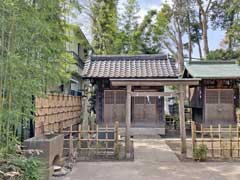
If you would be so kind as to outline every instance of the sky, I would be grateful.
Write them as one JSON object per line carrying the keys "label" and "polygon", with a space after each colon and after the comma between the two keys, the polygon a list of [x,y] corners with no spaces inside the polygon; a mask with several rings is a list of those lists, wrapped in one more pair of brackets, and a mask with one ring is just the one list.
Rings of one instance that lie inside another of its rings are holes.
{"label": "sky", "polygon": [[[139,13],[140,19],[139,21],[141,21],[145,15],[146,15],[149,10],[154,9],[160,10],[163,3],[167,1],[169,3],[171,3],[172,0],[138,0],[138,3],[140,7],[140,9]],[[223,40],[224,36],[224,32],[219,30],[209,30],[208,34],[209,46],[210,50],[212,50],[216,49],[220,47],[220,42]],[[86,17],[83,17],[82,20],[83,24],[79,24],[82,29],[88,40],[91,41],[91,34],[89,26],[89,22],[87,22]],[[199,58],[199,55],[197,47],[194,47],[193,50],[193,57],[195,58]],[[121,12],[122,6],[122,4],[127,1],[125,0],[119,0],[119,8]],[[183,41],[187,41],[187,37],[183,37]],[[203,42],[201,42],[202,47],[203,49]]]}
{"label": "sky", "polygon": [[[167,0],[138,0],[139,6],[140,4],[140,9],[139,15],[142,19],[146,13],[151,9],[155,9],[160,10],[161,8],[162,3],[166,2]],[[208,34],[209,46],[210,50],[214,50],[215,49],[220,48],[220,42],[223,40],[224,36],[224,32],[219,30],[209,30]],[[197,47],[196,46],[193,50],[193,57],[198,58],[199,58],[199,55]],[[201,44],[203,49],[203,41]],[[171,3],[171,0],[168,0],[168,2]],[[126,1],[124,0],[119,0],[122,1]]]}

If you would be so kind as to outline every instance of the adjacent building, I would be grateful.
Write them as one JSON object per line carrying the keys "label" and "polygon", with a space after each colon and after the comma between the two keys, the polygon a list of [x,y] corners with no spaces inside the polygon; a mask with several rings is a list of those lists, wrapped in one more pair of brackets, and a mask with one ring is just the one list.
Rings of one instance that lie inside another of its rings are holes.
{"label": "adjacent building", "polygon": [[189,86],[189,91],[190,103],[189,105],[192,109],[193,116],[193,120],[200,123],[204,123],[206,125],[216,125],[220,124],[223,125],[236,124],[237,120],[236,115],[236,110],[239,105],[239,94],[240,72],[240,66],[234,61],[197,61],[193,62],[189,62],[185,64],[185,70],[182,78],[201,78],[199,85]]}
{"label": "adjacent building", "polygon": [[66,42],[66,51],[70,53],[76,61],[71,67],[72,76],[71,77],[67,83],[60,86],[60,91],[64,92],[66,94],[77,96],[81,95],[83,90],[83,80],[81,75],[83,71],[84,65],[85,62],[92,50],[90,45],[88,41],[82,31],[79,27],[78,25],[69,25],[69,29],[67,32],[67,36],[69,37],[69,41]]}

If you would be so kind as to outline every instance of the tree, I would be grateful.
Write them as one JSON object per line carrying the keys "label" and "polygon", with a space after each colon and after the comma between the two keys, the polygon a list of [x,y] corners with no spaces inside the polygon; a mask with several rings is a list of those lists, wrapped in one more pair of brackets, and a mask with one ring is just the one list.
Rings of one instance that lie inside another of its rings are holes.
{"label": "tree", "polygon": [[204,1],[202,0],[197,0],[197,4],[199,8],[199,22],[201,25],[203,35],[204,51],[204,55],[206,59],[206,55],[207,56],[209,52],[208,37],[208,26],[209,18],[210,14],[209,16],[210,11],[213,1],[214,0],[208,0],[206,4],[206,7],[204,7]]}
{"label": "tree", "polygon": [[239,24],[238,24],[240,12],[239,0],[220,0],[220,2],[214,2],[211,8],[212,13],[211,14],[211,21],[214,28],[215,29],[219,28],[226,31],[226,41],[224,41],[228,44],[228,48],[230,51],[234,47],[235,39],[239,37],[239,33],[237,36],[237,34],[239,31],[240,30],[236,27],[239,27]]}
{"label": "tree", "polygon": [[58,85],[69,77],[69,74],[65,71],[73,61],[65,52],[65,44],[68,39],[65,33],[66,25],[65,17],[73,7],[72,2],[66,2],[63,0],[53,0],[49,2],[43,0],[33,1],[11,0],[0,1],[0,61],[0,134],[1,139],[0,146],[0,152],[13,150],[16,143],[19,140],[16,133],[19,126],[27,123],[33,116],[34,109],[33,102],[33,96],[44,96],[50,86]]}
{"label": "tree", "polygon": [[200,23],[197,21],[200,20],[196,17],[198,17],[198,13],[195,7],[195,1],[193,0],[187,0],[186,6],[185,11],[186,9],[186,18],[184,18],[184,26],[187,27],[186,30],[186,32],[188,36],[188,42],[184,44],[184,47],[188,49],[188,55],[190,62],[192,58],[192,51],[195,44],[199,47],[198,48],[200,59],[202,59],[202,51],[200,42],[202,39],[202,35]]}
{"label": "tree", "polygon": [[122,15],[121,13],[120,24],[120,32],[122,33],[123,37],[122,41],[123,43],[123,49],[122,53],[127,54],[133,54],[140,53],[139,49],[140,41],[140,33],[138,30],[139,25],[138,22],[139,16],[138,18],[139,6],[136,0],[127,0],[127,2],[123,5],[124,7]]}
{"label": "tree", "polygon": [[240,56],[240,51],[235,51],[227,49],[228,50],[221,49],[217,49],[213,51],[210,51],[207,57],[207,60],[234,60],[239,58]]}
{"label": "tree", "polygon": [[117,35],[117,0],[89,0],[90,2],[90,15],[89,13],[92,22],[91,26],[93,39],[92,45],[94,50],[96,54],[112,54],[116,53],[116,44],[115,38]]}
{"label": "tree", "polygon": [[155,54],[160,53],[162,52],[161,43],[157,35],[154,31],[155,30],[155,26],[157,15],[157,10],[151,10],[149,11],[148,11],[143,20],[139,25],[137,30],[136,33],[140,38],[139,47],[139,51],[140,51],[144,54]]}
{"label": "tree", "polygon": [[186,30],[184,25],[185,21],[184,20],[186,16],[186,12],[183,8],[187,6],[180,0],[178,1],[174,1],[174,3],[172,7],[171,8],[168,4],[164,4],[162,8],[159,12],[157,16],[156,24],[155,28],[155,32],[158,36],[159,37],[159,41],[162,42],[162,46],[168,50],[172,55],[176,57],[180,65],[181,72],[183,70],[184,66],[183,44],[183,42],[182,38]]}

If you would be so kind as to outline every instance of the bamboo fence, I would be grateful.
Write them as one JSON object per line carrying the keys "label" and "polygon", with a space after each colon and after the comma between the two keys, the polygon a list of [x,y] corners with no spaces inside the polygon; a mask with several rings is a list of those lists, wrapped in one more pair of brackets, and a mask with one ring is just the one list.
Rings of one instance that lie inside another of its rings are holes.
{"label": "bamboo fence", "polygon": [[50,94],[45,98],[36,98],[35,104],[36,110],[36,112],[35,117],[36,115],[35,124],[35,136],[39,136],[39,135],[47,133],[60,132],[64,129],[69,127],[80,122],[81,106],[81,97],[77,96],[64,95],[58,94]]}
{"label": "bamboo fence", "polygon": [[220,124],[216,127],[215,127],[211,125],[208,127],[204,127],[204,125],[200,123],[200,130],[197,130],[196,124],[192,120],[192,142],[193,148],[197,147],[198,145],[203,144],[207,146],[208,152],[208,157],[215,158],[239,158],[240,156],[240,136],[239,138],[240,133],[239,126],[235,126],[229,125],[227,128],[226,126],[222,127]]}
{"label": "bamboo fence", "polygon": [[[114,125],[114,127],[108,127],[108,125],[105,125],[105,127],[100,127],[97,125],[93,126],[95,127],[88,126],[86,130],[82,128],[81,124],[78,125],[78,128],[71,126],[69,130],[63,132],[65,136],[64,140],[65,142],[65,148],[64,146],[65,155],[72,159],[74,157],[76,158],[74,154],[75,152],[79,152],[83,151],[85,152],[85,156],[90,156],[90,152],[91,150],[91,155],[94,154],[94,156],[102,154],[108,156],[109,154],[114,155],[118,149],[119,139],[119,123],[117,120]],[[103,137],[100,137],[101,132],[103,135],[104,133]],[[110,137],[110,135],[111,134],[114,136]]]}

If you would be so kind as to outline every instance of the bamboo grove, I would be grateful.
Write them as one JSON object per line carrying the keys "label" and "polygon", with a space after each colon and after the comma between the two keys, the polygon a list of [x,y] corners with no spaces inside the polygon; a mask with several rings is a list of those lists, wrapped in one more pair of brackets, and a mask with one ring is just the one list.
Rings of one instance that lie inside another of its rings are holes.
{"label": "bamboo grove", "polygon": [[67,27],[65,19],[66,14],[68,15],[71,10],[76,7],[72,2],[67,2],[63,0],[1,0],[0,5],[0,90],[0,152],[9,152],[19,141],[19,136],[17,136],[21,130],[27,127],[29,120],[33,118],[34,112],[33,97],[40,96],[44,96],[50,86],[52,87],[61,83],[69,76],[67,70],[69,62],[73,63],[71,58],[65,52],[65,45],[68,40],[65,31]]}

